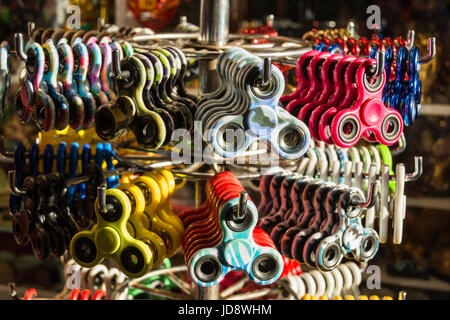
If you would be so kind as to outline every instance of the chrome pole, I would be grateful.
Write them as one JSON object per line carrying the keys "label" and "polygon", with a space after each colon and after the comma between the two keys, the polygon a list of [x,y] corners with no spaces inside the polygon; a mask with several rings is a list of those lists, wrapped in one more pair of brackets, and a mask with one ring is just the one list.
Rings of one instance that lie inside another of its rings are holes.
{"label": "chrome pole", "polygon": [[[226,44],[228,40],[229,28],[229,24],[230,0],[201,0],[200,13],[200,26],[199,41],[203,44],[215,45],[222,46]],[[219,78],[216,69],[216,60],[211,60],[209,61],[199,60],[200,94],[208,93],[214,91],[219,85]]]}
{"label": "chrome pole", "polygon": [[[217,45],[221,46],[226,44],[228,39],[229,27],[230,0],[201,0],[200,15],[200,29],[199,42],[204,44]],[[211,61],[205,60],[199,60],[200,93],[202,94],[214,91],[219,85],[219,77],[216,70],[216,59]],[[215,285],[210,287],[195,286],[194,291],[195,300],[219,300],[219,286]],[[196,182],[196,205],[201,205],[201,187],[200,183]]]}

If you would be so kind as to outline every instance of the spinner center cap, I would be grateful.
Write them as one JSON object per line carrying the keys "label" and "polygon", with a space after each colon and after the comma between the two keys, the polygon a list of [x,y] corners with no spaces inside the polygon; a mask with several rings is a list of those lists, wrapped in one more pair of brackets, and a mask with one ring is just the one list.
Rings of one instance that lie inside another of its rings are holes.
{"label": "spinner center cap", "polygon": [[363,233],[361,229],[355,226],[349,226],[345,231],[343,235],[343,243],[346,248],[350,250],[354,250],[359,247],[359,245],[361,241]]}
{"label": "spinner center cap", "polygon": [[252,250],[250,245],[247,241],[240,239],[230,241],[225,247],[224,250],[224,258],[228,264],[235,267],[239,267],[247,264],[251,261],[252,257]]}
{"label": "spinner center cap", "polygon": [[96,232],[95,237],[95,242],[97,243],[98,249],[106,254],[112,254],[118,250],[120,245],[120,237],[117,231],[110,227],[103,227]]}

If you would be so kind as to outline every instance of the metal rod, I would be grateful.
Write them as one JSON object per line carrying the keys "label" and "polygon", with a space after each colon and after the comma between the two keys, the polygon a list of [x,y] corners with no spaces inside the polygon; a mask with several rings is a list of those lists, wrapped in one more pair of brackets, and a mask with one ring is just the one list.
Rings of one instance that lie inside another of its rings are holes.
{"label": "metal rod", "polygon": [[29,39],[31,39],[35,30],[35,23],[30,21],[30,23],[29,21],[27,25],[28,35]]}
{"label": "metal rod", "polygon": [[219,300],[220,296],[219,295],[219,285],[218,284],[209,287],[195,286],[194,291],[195,299],[198,300]]}
{"label": "metal rod", "polygon": [[261,84],[262,86],[266,86],[270,84],[272,69],[272,64],[271,57],[264,57],[263,60],[263,66],[261,72],[261,77],[262,81]]}
{"label": "metal rod", "polygon": [[222,297],[220,298],[225,298],[229,296],[230,296],[237,291],[238,291],[243,288],[243,286],[247,283],[248,279],[247,275],[245,274],[244,273],[244,278],[234,283],[221,292],[220,296]]}
{"label": "metal rod", "polygon": [[[137,171],[133,168],[117,168],[119,169],[110,170],[103,173],[104,178],[110,177],[112,176],[119,175],[122,173],[128,172],[132,172]],[[76,178],[68,179],[66,182],[66,186],[68,187],[86,182],[92,177],[89,176],[81,176]]]}
{"label": "metal rod", "polygon": [[400,291],[399,294],[398,300],[406,300],[407,294],[407,292],[405,291]]}
{"label": "metal rod", "polygon": [[[200,9],[200,29],[198,41],[203,44],[222,46],[226,44],[228,40],[229,22],[230,0],[201,0]],[[219,77],[216,68],[216,61],[212,60],[213,61],[199,61],[200,94],[205,94],[213,91],[219,86]]]}
{"label": "metal rod", "polygon": [[302,39],[293,38],[284,36],[280,36],[274,37],[269,35],[259,34],[230,34],[229,36],[229,40],[236,40],[243,39],[248,40],[265,39],[271,41],[278,42],[276,43],[285,42],[290,42],[299,44],[303,44],[303,45],[312,43],[310,41],[306,41]]}
{"label": "metal rod", "polygon": [[102,213],[108,213],[108,210],[106,202],[106,183],[103,183],[101,186],[97,187],[97,198],[98,208],[101,214]]}
{"label": "metal rod", "polygon": [[192,292],[189,284],[184,281],[174,274],[172,273],[168,273],[166,276],[186,294],[190,296],[191,296]]}
{"label": "metal rod", "polygon": [[179,294],[154,288],[149,288],[143,285],[139,284],[134,284],[133,287],[149,293],[156,296],[175,300],[189,300],[192,298],[189,296]]}
{"label": "metal rod", "polygon": [[202,191],[201,186],[201,182],[199,181],[195,181],[195,191],[194,189],[195,195],[195,208],[199,208],[201,205]]}
{"label": "metal rod", "polygon": [[[146,42],[150,41],[171,40],[197,40],[202,38],[201,33],[197,32],[191,33],[179,32],[181,33],[162,33],[146,35],[142,35],[132,36],[124,39],[125,41],[132,42]],[[295,38],[283,36],[279,36],[275,37],[269,35],[259,34],[228,34],[227,40],[253,40],[264,39],[276,43],[290,43],[312,46],[312,42],[306,40]],[[188,45],[193,45],[193,43],[188,43]],[[227,44],[225,42],[223,45]]]}
{"label": "metal rod", "polygon": [[198,39],[199,37],[199,33],[195,32],[197,33],[162,33],[147,35],[133,36],[128,38],[124,38],[124,40],[131,42],[140,42],[164,40],[170,40],[187,39],[191,40]]}
{"label": "metal rod", "polygon": [[248,292],[241,294],[234,295],[227,298],[225,299],[228,300],[251,300],[264,297],[265,296],[272,295],[276,295],[282,292],[282,290],[277,288],[278,289],[267,288],[265,289],[258,290],[256,291]]}
{"label": "metal rod", "polygon": [[238,205],[237,212],[235,219],[239,221],[244,219],[247,211],[247,209],[248,193],[244,191],[243,191],[239,193]]}
{"label": "metal rod", "polygon": [[[214,176],[215,174],[216,173],[211,173],[185,172],[177,170],[171,170],[172,173],[176,176],[181,178],[190,179],[194,181],[202,180],[205,181]],[[256,173],[254,174],[236,175],[236,177],[240,180],[252,179],[256,179],[262,176],[262,174],[258,174]]]}
{"label": "metal rod", "polygon": [[[230,0],[201,0],[200,9],[199,41],[205,44],[220,45],[224,45],[228,42],[229,24]],[[214,91],[219,86],[219,76],[216,70],[216,60],[209,61],[201,60],[199,64],[200,93],[202,94]],[[219,285],[215,285],[210,287],[202,287],[194,285],[194,297],[198,300],[219,300]],[[202,189],[199,181],[195,181],[196,208],[200,205],[201,201]]]}
{"label": "metal rod", "polygon": [[180,266],[173,267],[167,268],[154,270],[142,277],[134,279],[129,282],[129,285],[132,286],[140,282],[155,276],[165,275],[169,273],[183,272],[187,271],[187,267],[186,265],[182,265]]}
{"label": "metal rod", "polygon": [[300,298],[297,293],[292,289],[288,282],[284,281],[280,281],[278,282],[281,287],[289,293],[289,295],[293,296],[295,300],[300,300],[301,296]]}
{"label": "metal rod", "polygon": [[200,26],[199,41],[208,44],[225,45],[228,40],[229,24],[230,0],[201,0],[200,9]]}
{"label": "metal rod", "polygon": [[[27,193],[27,191],[18,188],[15,183],[16,171],[11,169],[8,173],[9,184],[10,192],[15,195],[23,195]],[[89,176],[78,176],[80,177],[73,178],[66,180],[66,186],[68,187],[76,185],[83,183],[88,182],[91,177]],[[113,176],[118,175],[125,172],[134,172],[137,170],[133,168],[119,168],[114,170],[110,170],[103,173],[104,178]]]}
{"label": "metal rod", "polygon": [[[189,172],[178,170],[171,170],[174,176],[196,182],[205,181],[214,176],[216,173],[207,173]],[[405,182],[414,181],[419,179],[423,172],[423,157],[414,157],[414,172],[406,174]],[[26,191],[19,189],[15,184],[15,171],[13,170],[8,173],[10,188],[10,192],[17,195],[25,194]],[[136,168],[123,167],[107,171],[103,173],[105,178],[116,175],[128,172],[133,172],[139,170]],[[81,176],[75,178],[69,179],[65,182],[67,187],[87,182],[91,178],[88,176]],[[255,173],[251,174],[235,175],[240,180],[257,179],[264,175],[261,173]],[[173,165],[173,163],[169,161],[161,163],[157,163],[149,165],[144,168],[146,170]],[[333,172],[337,168],[338,162],[332,169],[329,175],[334,176],[334,179],[338,179],[340,175],[340,171]],[[390,180],[396,180],[396,174],[390,176]],[[381,179],[383,175],[377,174],[375,179]],[[369,174],[365,173],[361,176],[367,179]],[[289,169],[285,171],[289,174]],[[296,172],[290,172],[293,174]]]}
{"label": "metal rod", "polygon": [[[312,46],[297,48],[292,48],[288,47],[284,49],[279,47],[273,48],[256,48],[254,46],[250,47],[245,47],[245,49],[251,53],[257,56],[262,57],[270,57],[274,59],[276,58],[289,57],[296,58],[296,59],[308,51],[312,50]],[[221,47],[210,46],[209,50],[205,50],[209,46],[201,44],[189,44],[188,47],[202,49],[202,51],[190,51],[186,49],[182,49],[185,54],[186,58],[207,59],[214,59],[218,57],[222,51],[227,49],[233,47],[233,45],[229,45]],[[295,66],[294,61],[287,61],[285,62],[291,64]],[[242,45],[239,47],[244,47]],[[295,59],[295,64],[297,61]]]}

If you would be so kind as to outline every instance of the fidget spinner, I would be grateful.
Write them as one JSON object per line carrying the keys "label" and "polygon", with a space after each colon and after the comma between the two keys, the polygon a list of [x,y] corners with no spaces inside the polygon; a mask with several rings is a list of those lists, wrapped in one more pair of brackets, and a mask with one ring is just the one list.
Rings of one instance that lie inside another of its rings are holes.
{"label": "fidget spinner", "polygon": [[[246,151],[251,144],[259,140],[267,140],[280,156],[290,159],[296,159],[303,155],[309,144],[309,132],[303,123],[293,118],[284,110],[278,106],[278,102],[284,89],[284,79],[282,73],[267,60],[263,63],[261,59],[239,48],[230,48],[223,52],[219,58],[217,65],[217,69],[222,79],[221,87],[214,93],[203,98],[195,114],[195,119],[202,122],[201,130],[205,141],[209,142],[217,154],[227,157],[233,157]],[[263,80],[261,74],[265,75]]]}
{"label": "fidget spinner", "polygon": [[17,91],[15,102],[17,113],[21,121],[28,122],[33,118],[40,129],[47,131],[53,128],[55,121],[55,106],[52,99],[45,91],[44,77],[45,61],[45,57],[43,49],[38,43],[30,41],[27,45],[26,50],[26,54],[23,50],[23,38],[22,34],[15,34],[16,52],[19,58],[25,62],[27,72],[19,90]]}
{"label": "fidget spinner", "polygon": [[357,259],[359,261],[366,262],[374,257],[378,251],[379,243],[378,234],[372,229],[363,227],[360,219],[361,208],[352,207],[351,202],[352,196],[360,197],[361,200],[363,196],[357,188],[354,192],[346,192],[339,197],[337,208],[337,212],[339,216],[339,222],[331,232],[333,234],[320,241],[315,254],[317,266],[323,270],[329,270],[335,268],[340,262],[344,256]]}
{"label": "fidget spinner", "polygon": [[71,253],[76,262],[85,267],[91,267],[98,264],[104,257],[109,257],[117,261],[122,272],[131,277],[138,277],[147,272],[151,268],[161,265],[166,257],[172,257],[179,249],[184,228],[182,222],[172,211],[170,207],[170,199],[175,187],[175,181],[172,174],[166,170],[157,170],[139,177],[128,183],[118,185],[116,189],[109,189],[99,188],[95,211],[97,223],[92,227],[75,235],[71,242]]}
{"label": "fidget spinner", "polygon": [[[262,201],[260,205],[261,210],[265,210],[257,225],[266,231],[272,239],[276,247],[286,258],[294,259],[311,267],[326,270],[331,270],[339,264],[343,256],[365,262],[373,258],[377,251],[379,242],[377,234],[371,226],[362,227],[360,215],[363,209],[374,205],[376,198],[373,192],[375,184],[370,184],[369,204],[365,203],[362,191],[358,188],[351,188],[346,185],[305,176],[300,173],[279,173],[281,174],[263,176],[261,180]],[[331,238],[336,240],[329,247],[341,251],[333,252],[322,252]],[[331,262],[324,259],[335,259]],[[344,194],[347,198],[343,199]],[[270,197],[272,201],[268,201]]]}
{"label": "fidget spinner", "polygon": [[129,199],[125,193],[118,189],[109,189],[105,191],[105,206],[103,210],[99,208],[99,199],[97,198],[95,206],[95,212],[97,219],[97,223],[92,230],[78,232],[72,239],[70,247],[71,254],[75,261],[82,266],[87,267],[93,267],[102,261],[105,257],[109,257],[116,261],[121,269],[127,276],[134,277],[138,277],[144,275],[151,268],[153,260],[153,255],[148,245],[141,241],[137,240],[131,236],[127,229],[127,222],[130,217],[132,207]]}
{"label": "fidget spinner", "polygon": [[285,109],[307,124],[313,137],[319,140],[345,148],[355,145],[362,137],[371,142],[379,142],[385,145],[391,145],[397,142],[403,130],[403,120],[400,113],[384,106],[382,93],[386,79],[381,51],[377,55],[377,60],[352,57],[316,51],[313,50],[301,56],[297,63],[298,86],[294,93],[281,99],[285,105]]}
{"label": "fidget spinner", "polygon": [[207,202],[200,208],[182,213],[180,217],[185,225],[185,234],[183,238],[183,248],[185,253],[191,279],[199,285],[204,286],[211,286],[217,283],[229,272],[233,270],[243,270],[247,272],[252,280],[260,284],[270,284],[280,277],[283,270],[283,260],[267,234],[255,227],[257,219],[257,209],[251,200],[245,202],[242,197],[245,192],[235,176],[228,172],[223,172],[210,179],[207,186],[207,193],[211,195]]}

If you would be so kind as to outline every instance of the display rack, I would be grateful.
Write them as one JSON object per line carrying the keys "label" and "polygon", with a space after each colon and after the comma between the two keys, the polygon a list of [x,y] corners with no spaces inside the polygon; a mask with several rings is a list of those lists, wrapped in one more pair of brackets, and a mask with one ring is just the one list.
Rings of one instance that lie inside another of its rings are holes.
{"label": "display rack", "polygon": [[[256,45],[242,46],[260,57],[264,58],[263,79],[267,78],[267,74],[272,61],[294,66],[299,56],[312,48],[304,43],[306,42],[284,37],[273,37],[262,35],[229,35],[229,26],[230,0],[201,0],[200,11],[200,24],[198,33],[186,33],[158,34],[132,37],[126,40],[132,41],[139,47],[146,48],[141,43],[151,40],[162,41],[170,39],[174,40],[180,38],[199,41],[185,44],[183,50],[187,57],[199,59],[200,94],[211,93],[217,88],[218,80],[218,75],[216,71],[216,59],[222,50],[226,48],[229,40],[243,39],[247,40],[258,39],[272,40],[276,43],[287,41],[297,44],[296,48],[285,48],[281,46],[269,48]],[[267,288],[243,294],[235,294],[243,285],[248,278],[244,278],[222,292],[219,291],[219,285],[208,287],[199,286],[195,284],[190,285],[181,279],[176,273],[187,272],[187,266],[177,266],[160,270],[153,270],[143,277],[129,281],[124,285],[139,289],[159,297],[178,300],[194,298],[200,300],[239,299],[254,299],[272,295],[276,295],[286,291],[294,297],[299,298],[285,282],[279,281],[277,288]],[[175,169],[171,171],[175,177],[194,183],[194,199],[196,208],[201,206],[204,196],[203,192],[205,181],[215,174],[210,172],[191,172],[187,170]],[[142,280],[162,274],[166,275],[183,291],[184,295],[148,287],[138,284]],[[160,156],[153,157],[134,155],[122,156],[121,160],[130,162],[144,160],[152,163],[142,167],[148,170],[161,167],[172,166],[173,164],[168,157]],[[406,181],[414,181],[418,179],[423,171],[422,157],[414,157],[414,171],[406,175]],[[10,172],[8,176],[10,191],[17,196],[24,192],[15,185],[15,172]],[[104,178],[136,170],[128,168],[113,169],[103,173]],[[11,162],[11,154],[4,147],[3,139],[0,139],[0,153],[3,161]],[[261,177],[261,173],[246,172],[236,176],[241,180],[251,180]],[[357,205],[367,206],[372,202],[375,191],[374,184],[371,184],[368,195],[363,203]],[[441,113],[446,108],[429,107],[424,104],[423,113],[427,114]],[[82,176],[67,180],[67,186],[78,184],[88,181],[88,177]],[[377,55],[377,71],[382,70],[381,66],[384,66],[384,60]],[[387,283],[398,284],[398,280],[382,275]],[[10,292],[12,297],[17,298],[15,288],[11,285]],[[396,174],[389,174],[389,180],[396,180]],[[261,169],[262,164],[255,164],[256,169]],[[211,166],[211,170],[217,173],[217,167]],[[447,205],[448,199],[444,199],[443,206]],[[99,188],[100,192],[104,192],[105,188]],[[363,178],[368,178],[368,174],[364,174]],[[448,291],[448,287],[442,290]]]}

